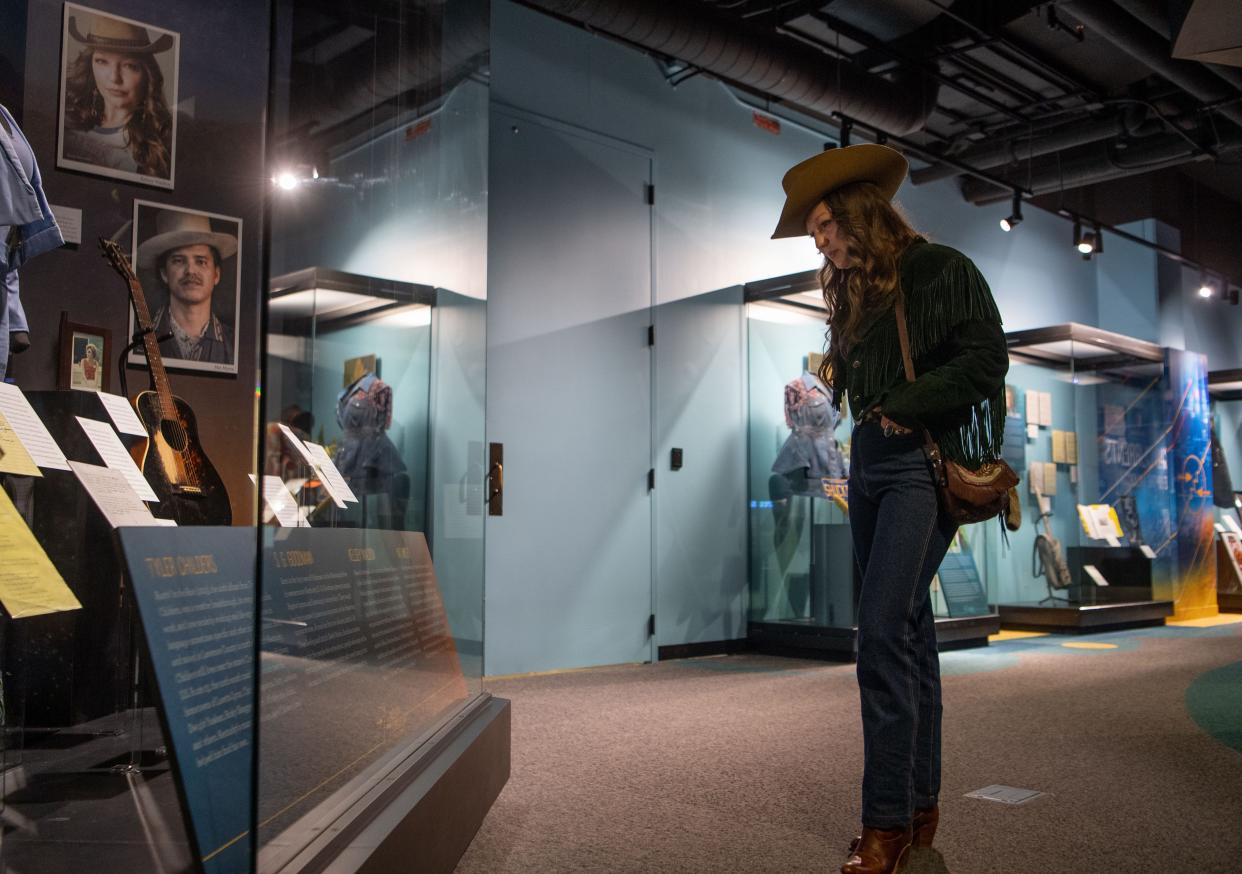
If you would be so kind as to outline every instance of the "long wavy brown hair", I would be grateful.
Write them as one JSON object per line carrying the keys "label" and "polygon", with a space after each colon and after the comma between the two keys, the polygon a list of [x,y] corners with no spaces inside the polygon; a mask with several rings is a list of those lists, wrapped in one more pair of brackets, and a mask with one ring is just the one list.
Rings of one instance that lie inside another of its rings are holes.
{"label": "long wavy brown hair", "polygon": [[830,210],[855,266],[838,271],[827,258],[819,274],[828,316],[828,352],[820,369],[821,379],[833,386],[835,374],[842,374],[845,359],[872,315],[891,307],[899,286],[899,263],[902,252],[920,236],[911,226],[905,217],[872,182],[858,182],[844,185],[826,194],[823,199]]}
{"label": "long wavy brown hair", "polygon": [[[141,174],[167,178],[170,174],[170,152],[172,117],[164,96],[164,78],[158,63],[150,53],[137,53],[128,56],[139,60],[145,73],[145,95],[126,123],[126,135],[129,149]],[[104,105],[95,83],[92,65],[94,49],[85,48],[71,64],[67,78],[65,114],[66,124],[76,130],[89,131],[98,126],[103,117]]]}

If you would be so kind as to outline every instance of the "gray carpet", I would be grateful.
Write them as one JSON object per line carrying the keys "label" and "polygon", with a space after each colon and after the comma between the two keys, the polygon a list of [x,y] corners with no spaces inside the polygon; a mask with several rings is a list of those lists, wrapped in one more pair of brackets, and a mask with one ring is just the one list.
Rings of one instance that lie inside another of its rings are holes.
{"label": "gray carpet", "polygon": [[[835,872],[857,827],[861,744],[853,666],[753,656],[733,656],[490,681],[489,691],[513,701],[513,773],[509,782],[457,869],[460,874],[515,872]],[[1242,660],[1242,626],[1207,629],[1166,629],[1069,639],[1048,637],[995,644],[987,650],[946,654],[942,821],[936,849],[906,867],[910,874],[998,872],[1229,872],[1242,870],[1242,754],[1202,731],[1186,711],[1186,689],[1202,673]],[[1048,794],[1020,807],[966,798],[965,793],[993,784],[1035,789]],[[1070,649],[1062,643],[1105,642],[1116,649]]]}

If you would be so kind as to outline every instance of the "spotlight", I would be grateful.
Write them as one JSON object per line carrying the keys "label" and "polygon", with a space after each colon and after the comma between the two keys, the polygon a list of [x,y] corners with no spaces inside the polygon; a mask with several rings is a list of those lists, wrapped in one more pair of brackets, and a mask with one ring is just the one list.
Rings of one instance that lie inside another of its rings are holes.
{"label": "spotlight", "polygon": [[1021,206],[1022,200],[1020,192],[1015,191],[1013,195],[1012,208],[1011,214],[1007,217],[1000,220],[1000,226],[1003,231],[1008,232],[1022,222],[1023,218],[1021,210]]}
{"label": "spotlight", "polygon": [[294,189],[298,186],[299,182],[298,178],[293,172],[286,170],[277,174],[273,179],[275,185],[285,191],[290,191]]}
{"label": "spotlight", "polygon": [[850,146],[853,123],[851,120],[843,120],[840,127],[839,144],[842,148]]}
{"label": "spotlight", "polygon": [[1201,282],[1198,291],[1198,295],[1202,298],[1207,299],[1212,297],[1214,293],[1214,290],[1209,280],[1206,271],[1201,274]]}
{"label": "spotlight", "polygon": [[1098,226],[1092,231],[1083,231],[1080,220],[1075,219],[1073,229],[1074,244],[1085,260],[1089,260],[1092,255],[1102,252],[1102,234]]}

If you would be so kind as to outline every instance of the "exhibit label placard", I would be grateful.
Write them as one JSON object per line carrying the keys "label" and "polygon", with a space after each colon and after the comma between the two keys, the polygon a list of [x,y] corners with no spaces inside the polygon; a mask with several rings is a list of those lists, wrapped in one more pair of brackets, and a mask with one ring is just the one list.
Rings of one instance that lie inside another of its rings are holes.
{"label": "exhibit label placard", "polygon": [[[268,822],[279,833],[323,803],[405,739],[431,725],[449,706],[466,698],[466,686],[426,542],[422,533],[355,529],[270,528],[264,529],[260,694],[260,822]],[[301,839],[288,835],[281,843],[298,844]]]}
{"label": "exhibit label placard", "polygon": [[[149,654],[190,833],[206,874],[248,869],[252,842],[264,845],[263,854],[297,852],[312,835],[294,830],[275,841],[295,823],[334,808],[330,801],[387,753],[402,750],[400,742],[433,725],[468,693],[425,540],[420,533],[350,529],[196,527],[119,530]],[[262,732],[256,752],[253,714],[256,675]],[[259,647],[254,638],[256,599],[262,601]],[[253,756],[258,755],[260,786],[251,787]],[[257,838],[249,832],[253,815],[260,828]],[[262,587],[256,585],[256,567],[262,567]]]}
{"label": "exhibit label placard", "polygon": [[969,549],[950,550],[942,561],[938,571],[940,586],[950,617],[955,618],[986,615],[990,613],[986,591],[981,581],[977,566]]}
{"label": "exhibit label placard", "polygon": [[118,531],[158,690],[167,739],[171,748],[194,847],[206,874],[249,870],[253,735],[255,559],[258,533],[252,528],[200,526],[175,528],[123,528]]}

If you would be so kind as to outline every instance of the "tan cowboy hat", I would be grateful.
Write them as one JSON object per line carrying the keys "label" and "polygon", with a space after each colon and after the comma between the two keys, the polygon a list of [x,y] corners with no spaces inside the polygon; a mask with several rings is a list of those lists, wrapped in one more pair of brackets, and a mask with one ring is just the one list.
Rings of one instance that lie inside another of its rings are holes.
{"label": "tan cowboy hat", "polygon": [[907,175],[908,162],[899,152],[887,146],[875,144],[862,144],[828,150],[801,162],[790,169],[783,178],[782,185],[786,194],[786,201],[772,239],[806,235],[805,221],[808,214],[827,193],[845,184],[855,182],[873,182],[891,200]]}
{"label": "tan cowboy hat", "polygon": [[138,267],[150,269],[157,267],[164,254],[173,249],[191,245],[204,244],[216,248],[222,260],[235,254],[238,247],[237,238],[232,235],[213,231],[208,217],[204,215],[170,210],[160,210],[156,218],[156,234],[139,244],[137,252]]}
{"label": "tan cowboy hat", "polygon": [[90,23],[90,28],[84,37],[78,29],[76,16],[69,16],[69,32],[74,39],[89,48],[136,54],[155,53],[166,51],[173,43],[173,35],[165,33],[153,42],[145,28],[106,16],[92,16]]}

